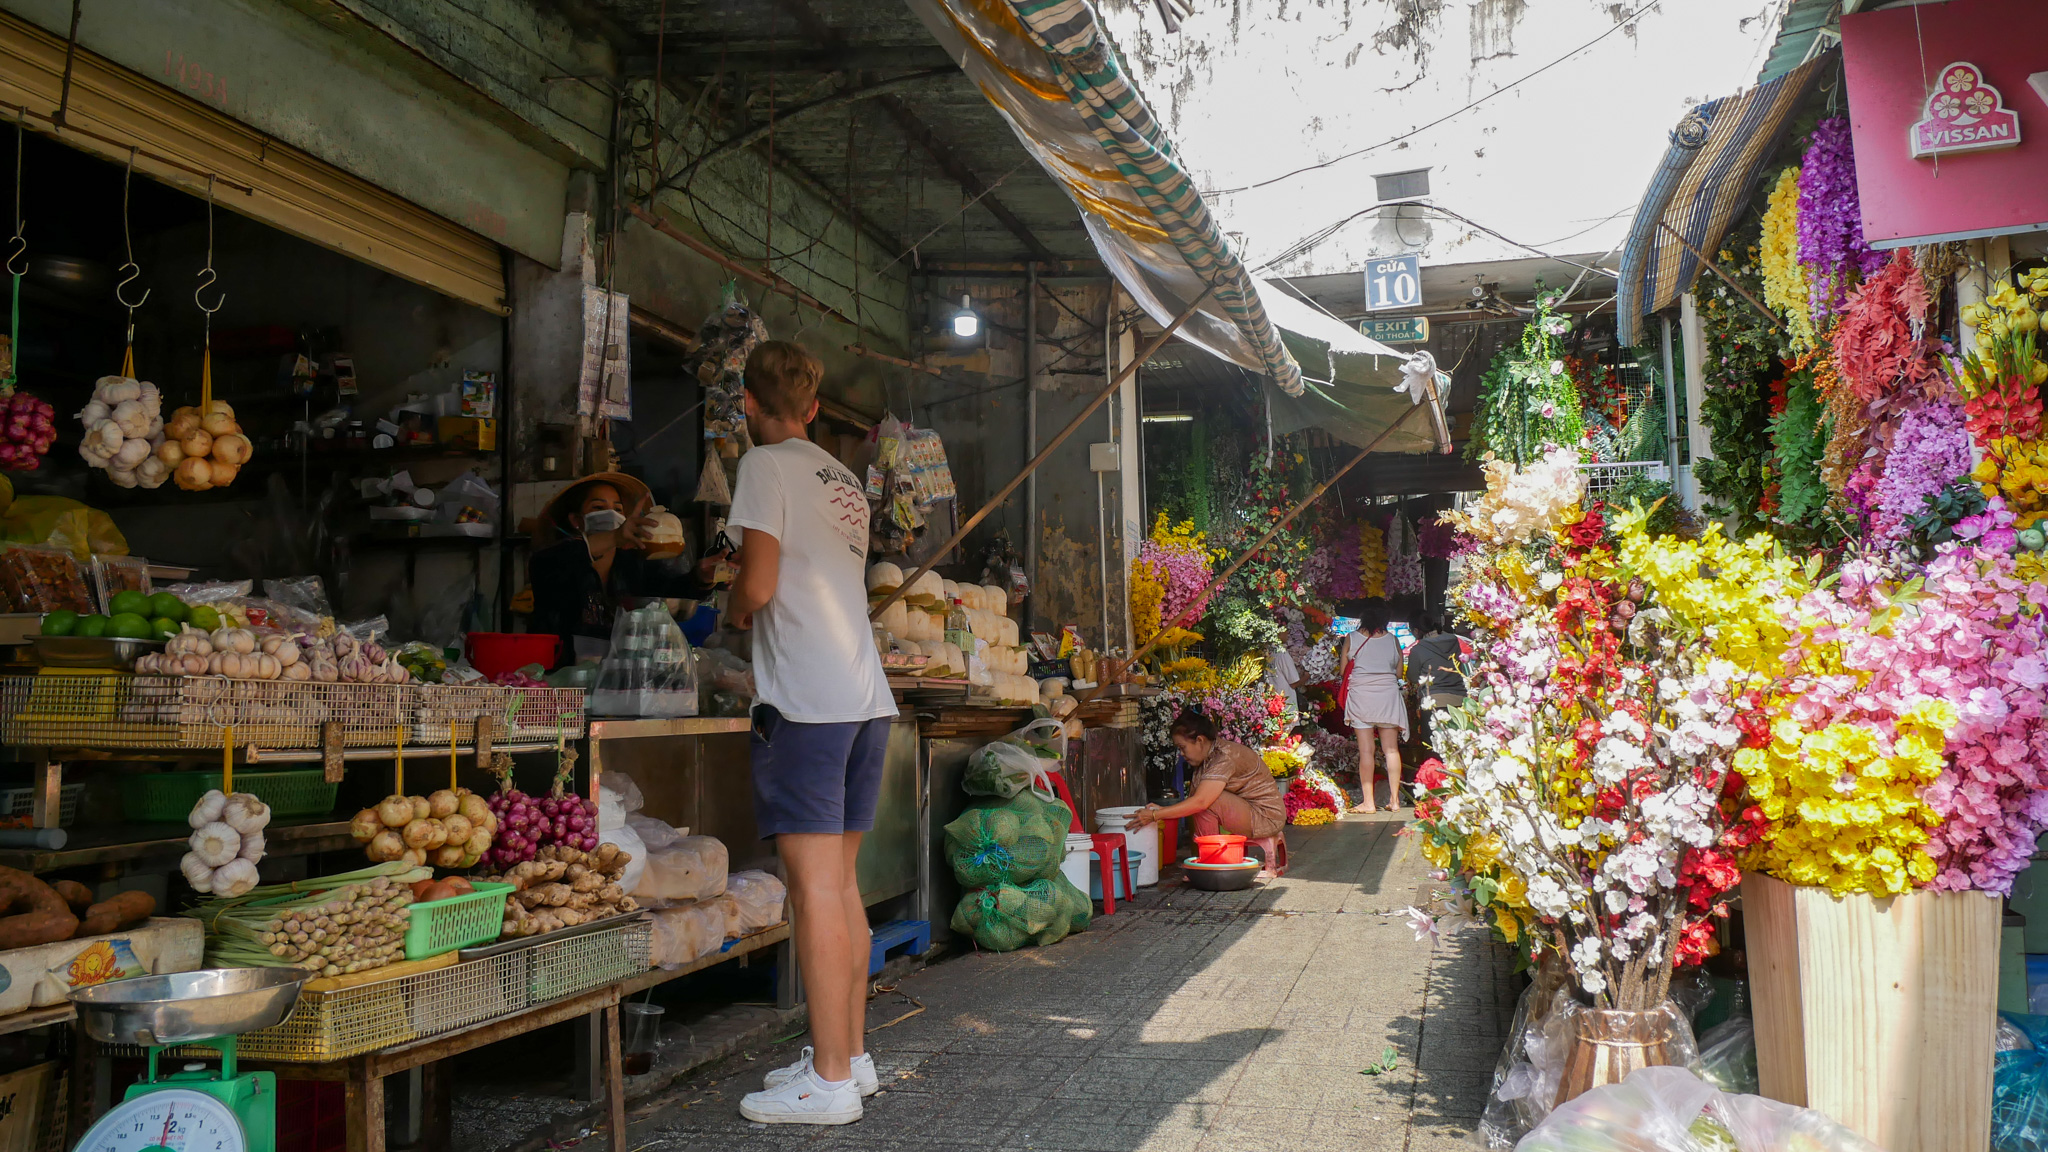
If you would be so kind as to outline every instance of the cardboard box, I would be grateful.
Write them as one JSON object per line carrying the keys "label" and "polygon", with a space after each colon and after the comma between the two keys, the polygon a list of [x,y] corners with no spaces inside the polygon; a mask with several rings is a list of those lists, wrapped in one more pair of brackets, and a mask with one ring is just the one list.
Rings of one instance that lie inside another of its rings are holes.
{"label": "cardboard box", "polygon": [[494,451],[496,447],[496,419],[465,416],[444,416],[437,418],[436,433],[441,443],[451,448],[475,451]]}
{"label": "cardboard box", "polygon": [[52,1110],[45,1106],[50,1102],[57,1079],[58,1065],[53,1061],[36,1065],[0,1076],[0,1152],[37,1152],[45,1145],[44,1134]]}

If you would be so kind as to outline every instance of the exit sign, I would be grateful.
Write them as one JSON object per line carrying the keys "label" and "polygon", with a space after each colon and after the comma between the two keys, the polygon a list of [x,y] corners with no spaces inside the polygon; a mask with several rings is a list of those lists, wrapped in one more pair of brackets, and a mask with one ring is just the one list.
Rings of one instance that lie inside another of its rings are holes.
{"label": "exit sign", "polygon": [[1426,343],[1429,338],[1429,325],[1427,317],[1382,318],[1369,318],[1358,322],[1360,333],[1385,345]]}
{"label": "exit sign", "polygon": [[1411,255],[1371,259],[1364,272],[1367,311],[1379,311],[1418,307],[1421,303],[1419,255]]}

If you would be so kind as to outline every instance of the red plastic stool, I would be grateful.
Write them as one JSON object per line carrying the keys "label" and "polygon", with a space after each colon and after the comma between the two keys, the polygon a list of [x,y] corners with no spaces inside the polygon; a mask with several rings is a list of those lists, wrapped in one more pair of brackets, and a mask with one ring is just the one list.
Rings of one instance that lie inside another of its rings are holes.
{"label": "red plastic stool", "polygon": [[1070,792],[1061,772],[1052,771],[1047,773],[1059,798],[1070,810],[1070,833],[1091,835],[1094,851],[1097,856],[1104,912],[1106,916],[1115,912],[1114,885],[1111,863],[1114,859],[1123,879],[1123,890],[1130,896],[1135,896],[1135,886],[1132,882],[1125,836],[1121,833],[1086,833],[1080,822]]}
{"label": "red plastic stool", "polygon": [[1247,848],[1255,846],[1261,849],[1262,861],[1262,872],[1276,878],[1285,875],[1287,868],[1287,851],[1284,833],[1273,837],[1247,839]]}
{"label": "red plastic stool", "polygon": [[1170,818],[1157,821],[1160,836],[1159,847],[1161,858],[1159,864],[1161,868],[1182,863],[1179,853],[1179,840],[1180,818]]}

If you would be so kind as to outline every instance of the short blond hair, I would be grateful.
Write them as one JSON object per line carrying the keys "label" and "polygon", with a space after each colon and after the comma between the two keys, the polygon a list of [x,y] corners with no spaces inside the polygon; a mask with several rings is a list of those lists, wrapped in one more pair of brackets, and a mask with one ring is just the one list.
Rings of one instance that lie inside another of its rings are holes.
{"label": "short blond hair", "polygon": [[778,418],[801,421],[807,417],[823,377],[823,366],[817,356],[804,347],[788,341],[771,340],[760,343],[749,355],[744,366],[744,386],[755,398],[764,413]]}

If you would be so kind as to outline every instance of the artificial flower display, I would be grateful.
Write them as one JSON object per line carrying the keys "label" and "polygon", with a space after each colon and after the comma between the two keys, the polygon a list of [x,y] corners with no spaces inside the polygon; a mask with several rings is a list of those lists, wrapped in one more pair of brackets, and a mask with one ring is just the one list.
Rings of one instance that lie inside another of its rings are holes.
{"label": "artificial flower display", "polygon": [[1387,596],[1386,581],[1388,562],[1385,534],[1375,525],[1362,520],[1357,524],[1359,555],[1359,579],[1360,595],[1371,599]]}
{"label": "artificial flower display", "polygon": [[1783,170],[1769,197],[1768,206],[1760,226],[1760,258],[1764,302],[1786,319],[1792,351],[1801,352],[1812,348],[1816,341],[1805,269],[1799,258],[1799,183],[1802,170],[1796,165]]}
{"label": "artificial flower display", "polygon": [[1810,313],[1817,327],[1824,326],[1827,319],[1843,303],[1854,284],[1884,266],[1885,254],[1871,250],[1864,240],[1850,126],[1847,115],[1823,119],[1814,129],[1797,178],[1799,191],[1797,203],[1799,254],[1809,288]]}

